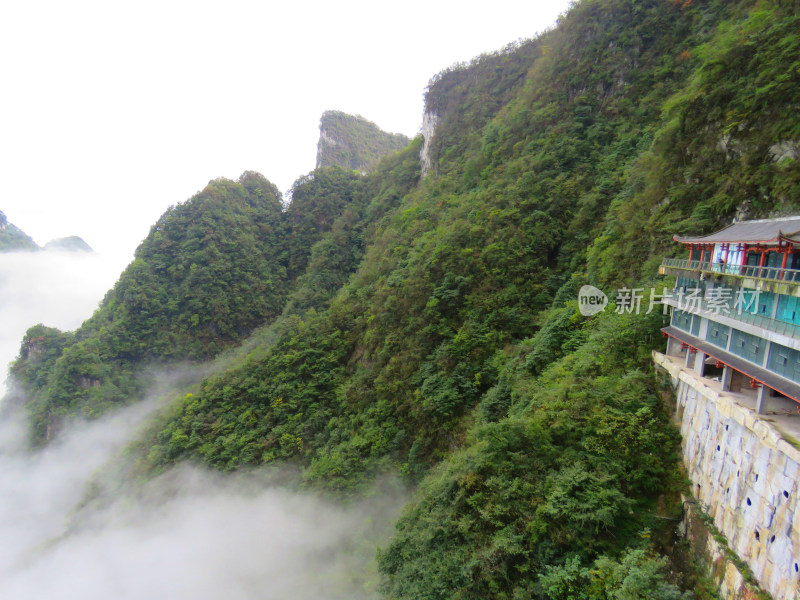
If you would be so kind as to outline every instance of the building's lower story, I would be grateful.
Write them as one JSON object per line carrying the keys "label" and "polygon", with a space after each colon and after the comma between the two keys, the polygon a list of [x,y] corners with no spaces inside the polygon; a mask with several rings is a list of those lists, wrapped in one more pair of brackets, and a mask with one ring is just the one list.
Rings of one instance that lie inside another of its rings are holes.
{"label": "building's lower story", "polygon": [[685,330],[679,326],[678,311],[674,311],[673,324],[661,330],[667,338],[667,356],[673,357],[702,377],[719,381],[723,392],[733,392],[752,400],[752,407],[757,413],[764,414],[772,412],[797,412],[800,408],[800,385],[795,366],[800,364],[800,354],[797,350],[769,342],[757,336],[710,321],[704,320],[704,331],[697,332]]}

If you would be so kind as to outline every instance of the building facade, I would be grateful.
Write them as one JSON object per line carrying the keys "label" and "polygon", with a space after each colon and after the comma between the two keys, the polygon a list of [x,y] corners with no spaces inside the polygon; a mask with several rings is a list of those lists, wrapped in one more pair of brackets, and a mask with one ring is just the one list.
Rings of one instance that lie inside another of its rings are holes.
{"label": "building facade", "polygon": [[664,259],[659,272],[676,277],[676,286],[661,299],[671,307],[670,325],[661,330],[668,339],[666,354],[654,353],[655,365],[668,374],[676,390],[676,420],[681,424],[683,460],[690,482],[694,505],[709,517],[722,537],[708,544],[709,574],[717,584],[722,599],[743,600],[756,597],[747,584],[747,569],[760,586],[778,600],[800,600],[800,354],[800,216],[739,222],[708,236],[674,238],[688,248],[688,259]]}
{"label": "building facade", "polygon": [[792,399],[800,408],[800,216],[738,222],[710,235],[698,237],[677,237],[673,238],[688,248],[689,256],[685,259],[664,259],[659,273],[676,276],[676,287],[661,300],[672,307],[670,325],[662,330],[668,338],[667,355],[681,358],[701,376],[719,377],[723,391],[753,390],[756,394],[756,412],[765,413],[772,398]]}

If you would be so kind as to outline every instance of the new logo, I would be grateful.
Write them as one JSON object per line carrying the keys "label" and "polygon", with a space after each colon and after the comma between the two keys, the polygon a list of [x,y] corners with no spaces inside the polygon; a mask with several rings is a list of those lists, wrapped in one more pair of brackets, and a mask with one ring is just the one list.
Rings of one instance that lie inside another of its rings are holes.
{"label": "new logo", "polygon": [[580,288],[578,296],[579,312],[585,316],[592,316],[602,311],[608,304],[608,298],[604,292],[593,286],[589,285],[585,285]]}

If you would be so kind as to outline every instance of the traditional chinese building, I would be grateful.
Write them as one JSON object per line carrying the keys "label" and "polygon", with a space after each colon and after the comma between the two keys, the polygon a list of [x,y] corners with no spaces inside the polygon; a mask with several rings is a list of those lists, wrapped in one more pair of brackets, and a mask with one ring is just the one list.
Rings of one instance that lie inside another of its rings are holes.
{"label": "traditional chinese building", "polygon": [[765,413],[770,397],[786,397],[800,404],[800,216],[737,222],[711,235],[696,237],[674,237],[688,248],[688,259],[664,259],[659,272],[677,277],[676,287],[662,301],[672,307],[670,325],[662,330],[668,338],[667,356],[684,358],[685,364],[703,377],[719,377],[724,392],[751,390],[757,394],[756,412]]}

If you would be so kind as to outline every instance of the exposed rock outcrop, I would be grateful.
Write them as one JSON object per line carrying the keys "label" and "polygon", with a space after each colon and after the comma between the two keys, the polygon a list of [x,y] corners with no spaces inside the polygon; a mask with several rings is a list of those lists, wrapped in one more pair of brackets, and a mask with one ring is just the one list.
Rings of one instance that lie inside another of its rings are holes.
{"label": "exposed rock outcrop", "polygon": [[422,132],[424,140],[422,149],[420,153],[420,159],[423,178],[432,169],[431,149],[431,145],[436,128],[440,118],[435,112],[425,112],[423,117]]}
{"label": "exposed rock outcrop", "polygon": [[370,171],[380,158],[406,147],[411,140],[405,135],[385,132],[372,122],[358,115],[354,116],[338,111],[327,111],[321,116],[320,127],[320,136],[317,147],[316,167],[338,166],[364,173]]}

